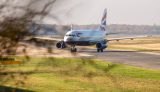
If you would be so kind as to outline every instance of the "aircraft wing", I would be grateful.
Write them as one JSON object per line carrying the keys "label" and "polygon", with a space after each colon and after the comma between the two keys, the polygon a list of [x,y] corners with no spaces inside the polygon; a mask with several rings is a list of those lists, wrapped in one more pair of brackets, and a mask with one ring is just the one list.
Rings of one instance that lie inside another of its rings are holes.
{"label": "aircraft wing", "polygon": [[127,40],[128,39],[133,40],[137,38],[142,38],[149,37],[151,36],[138,36],[136,37],[129,37],[119,38],[107,39],[108,43],[110,41],[116,41],[123,40]]}
{"label": "aircraft wing", "polygon": [[116,32],[117,33],[106,33],[106,35],[109,35],[120,34]]}
{"label": "aircraft wing", "polygon": [[59,37],[53,37],[41,36],[34,36],[26,38],[26,40],[30,40],[34,39],[38,40],[51,41],[62,41],[63,39]]}

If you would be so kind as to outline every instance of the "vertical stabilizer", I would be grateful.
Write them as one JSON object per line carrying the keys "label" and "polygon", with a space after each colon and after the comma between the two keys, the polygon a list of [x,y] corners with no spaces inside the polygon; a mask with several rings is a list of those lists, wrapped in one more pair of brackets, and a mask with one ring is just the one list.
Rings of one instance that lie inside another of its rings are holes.
{"label": "vertical stabilizer", "polygon": [[100,29],[102,31],[106,31],[107,18],[107,9],[105,9],[104,12],[101,22]]}

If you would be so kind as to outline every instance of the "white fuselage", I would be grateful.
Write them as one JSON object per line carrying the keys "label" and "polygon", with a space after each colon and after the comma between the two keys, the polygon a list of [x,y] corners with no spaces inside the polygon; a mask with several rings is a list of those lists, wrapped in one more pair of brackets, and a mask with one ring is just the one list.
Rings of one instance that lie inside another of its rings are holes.
{"label": "white fuselage", "polygon": [[97,42],[104,41],[106,36],[106,31],[94,30],[70,30],[72,31],[68,31],[64,37],[64,42],[70,45],[74,44],[77,45],[93,45],[97,43]]}
{"label": "white fuselage", "polygon": [[57,48],[61,48],[62,49],[67,47],[67,45],[70,45],[71,47],[71,52],[77,52],[77,48],[76,50],[75,46],[83,46],[96,45],[97,51],[98,52],[103,52],[104,49],[107,48],[107,40],[105,39],[107,30],[106,31],[107,17],[107,9],[104,9],[104,11],[101,21],[101,23],[97,29],[98,30],[72,30],[72,25],[71,27],[71,31],[68,31],[64,37],[63,41],[61,41],[56,44]]}

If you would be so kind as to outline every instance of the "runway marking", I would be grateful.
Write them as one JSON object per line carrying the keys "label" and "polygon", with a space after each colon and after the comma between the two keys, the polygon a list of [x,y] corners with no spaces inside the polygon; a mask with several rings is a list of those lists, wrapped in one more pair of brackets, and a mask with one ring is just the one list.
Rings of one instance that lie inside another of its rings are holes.
{"label": "runway marking", "polygon": [[83,56],[89,57],[93,56],[93,55],[82,53],[78,55]]}

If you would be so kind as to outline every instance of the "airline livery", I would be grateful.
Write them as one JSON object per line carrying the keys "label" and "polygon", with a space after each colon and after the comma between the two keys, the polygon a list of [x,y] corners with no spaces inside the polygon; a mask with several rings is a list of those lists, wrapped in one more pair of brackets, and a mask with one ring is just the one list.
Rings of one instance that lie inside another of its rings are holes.
{"label": "airline livery", "polygon": [[[106,39],[106,35],[110,35],[108,34],[107,33],[106,27],[107,21],[107,9],[105,9],[104,12],[101,22],[100,26],[95,30],[73,30],[71,27],[71,30],[66,33],[64,37],[64,39],[63,39],[56,44],[56,47],[59,49],[63,49],[69,46],[70,47],[70,51],[73,52],[77,52],[77,50],[76,46],[87,46],[96,45],[97,51],[98,52],[103,52],[104,49],[108,47],[108,43],[109,41],[113,41],[115,40],[117,41],[125,39],[134,39],[129,37],[128,38],[124,38],[114,39],[108,40]],[[37,39],[53,40],[56,41],[54,40],[58,40],[60,39],[49,38],[37,37],[33,37]]]}

